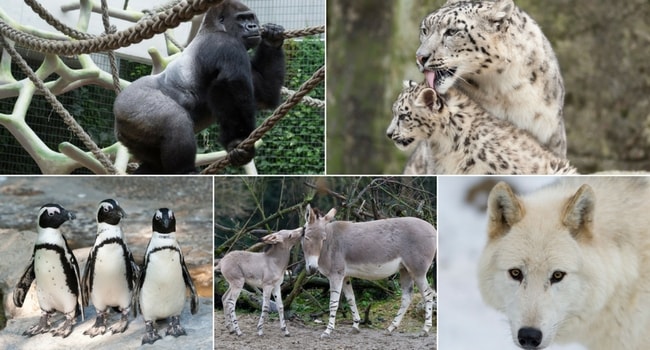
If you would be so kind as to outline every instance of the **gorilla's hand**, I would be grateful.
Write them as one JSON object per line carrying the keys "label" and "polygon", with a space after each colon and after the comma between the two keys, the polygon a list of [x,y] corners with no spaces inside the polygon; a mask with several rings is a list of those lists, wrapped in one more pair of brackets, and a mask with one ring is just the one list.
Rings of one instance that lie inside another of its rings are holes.
{"label": "gorilla's hand", "polygon": [[[239,148],[235,149],[242,140],[237,139],[230,142],[227,147],[227,151],[229,152],[230,160],[231,165],[236,166],[242,166],[250,162],[254,158],[255,154],[255,148],[245,149],[241,149]],[[232,152],[234,148],[235,152]]]}
{"label": "gorilla's hand", "polygon": [[263,25],[262,26],[263,30],[262,31],[262,38],[265,43],[270,46],[275,47],[279,47],[283,45],[284,39],[284,28],[276,24],[268,23]]}

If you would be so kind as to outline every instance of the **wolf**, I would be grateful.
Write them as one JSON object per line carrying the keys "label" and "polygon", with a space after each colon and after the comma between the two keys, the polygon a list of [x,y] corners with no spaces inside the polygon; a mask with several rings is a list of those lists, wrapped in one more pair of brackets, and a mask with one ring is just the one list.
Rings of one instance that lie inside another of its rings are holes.
{"label": "wolf", "polygon": [[544,349],[552,343],[579,342],[592,350],[626,349],[650,349],[650,232],[650,177],[565,177],[531,194],[519,196],[504,182],[498,183],[491,191],[488,198],[487,242],[480,259],[478,273],[480,291],[485,302],[507,316],[514,343],[524,349]]}

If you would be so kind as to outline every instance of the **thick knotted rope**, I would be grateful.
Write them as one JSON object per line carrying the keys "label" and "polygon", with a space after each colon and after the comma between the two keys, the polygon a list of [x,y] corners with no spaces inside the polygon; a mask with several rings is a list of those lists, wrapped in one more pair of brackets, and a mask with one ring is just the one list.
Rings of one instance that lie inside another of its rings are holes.
{"label": "thick knotted rope", "polygon": [[72,55],[113,50],[131,45],[165,32],[165,30],[176,27],[182,23],[191,19],[196,15],[206,12],[210,7],[224,0],[187,0],[187,3],[180,3],[165,11],[157,14],[150,18],[146,18],[126,30],[104,36],[73,41],[43,39],[33,35],[22,32],[11,27],[4,21],[0,19],[0,33],[4,37],[11,40],[20,45],[40,52],[61,55]]}
{"label": "thick knotted rope", "polygon": [[64,34],[70,37],[77,39],[90,39],[96,36],[83,32],[79,31],[64,24],[57,19],[36,1],[34,0],[25,0],[25,3],[31,7],[33,11],[37,14],[50,25]]}

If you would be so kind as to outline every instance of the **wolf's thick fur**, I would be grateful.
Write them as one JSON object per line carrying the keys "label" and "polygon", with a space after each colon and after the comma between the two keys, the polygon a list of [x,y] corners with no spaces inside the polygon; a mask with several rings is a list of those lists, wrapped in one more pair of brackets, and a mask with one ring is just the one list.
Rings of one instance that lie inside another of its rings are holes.
{"label": "wolf's thick fur", "polygon": [[568,177],[529,195],[517,197],[506,183],[499,183],[492,189],[488,201],[488,242],[482,254],[479,267],[479,283],[482,296],[488,304],[505,313],[508,319],[515,344],[527,349],[541,349],[552,343],[577,341],[592,349],[650,349],[650,271],[650,181],[640,177]]}

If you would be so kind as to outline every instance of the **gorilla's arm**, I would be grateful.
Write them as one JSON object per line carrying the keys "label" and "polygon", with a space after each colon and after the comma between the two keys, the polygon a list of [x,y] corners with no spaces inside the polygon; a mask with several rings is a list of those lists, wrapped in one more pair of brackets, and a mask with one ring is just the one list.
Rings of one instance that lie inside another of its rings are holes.
{"label": "gorilla's arm", "polygon": [[263,27],[262,41],[255,51],[253,58],[251,60],[255,98],[259,109],[274,108],[278,106],[280,102],[280,93],[285,77],[285,55],[282,47],[284,40],[284,31],[283,27],[273,24],[265,24]]}

